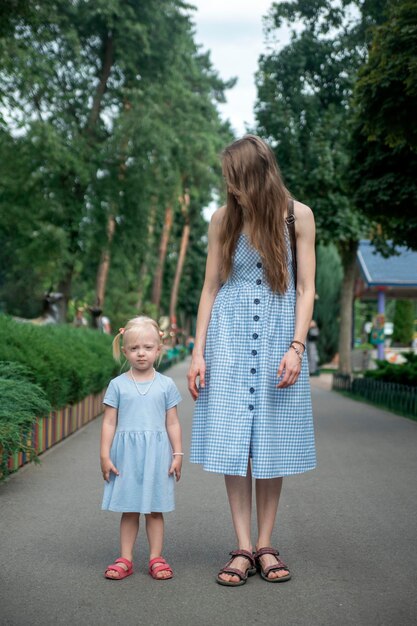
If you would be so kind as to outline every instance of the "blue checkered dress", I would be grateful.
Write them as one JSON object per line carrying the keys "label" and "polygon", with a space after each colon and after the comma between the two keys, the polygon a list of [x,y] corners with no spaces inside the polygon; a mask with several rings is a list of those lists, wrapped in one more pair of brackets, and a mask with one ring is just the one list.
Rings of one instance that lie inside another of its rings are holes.
{"label": "blue checkered dress", "polygon": [[266,282],[259,253],[251,245],[247,236],[241,233],[236,248],[231,276],[219,291],[213,306],[207,334],[205,356],[207,370],[205,388],[200,390],[194,413],[191,448],[191,462],[202,464],[205,470],[230,475],[246,476],[249,455],[252,462],[252,475],[256,478],[271,478],[300,473],[313,469],[316,464],[313,424],[307,358],[303,359],[302,370],[295,385],[282,389],[276,388],[278,367],[293,338],[295,315],[295,292],[289,238],[287,237],[290,283],[285,295],[274,293]]}

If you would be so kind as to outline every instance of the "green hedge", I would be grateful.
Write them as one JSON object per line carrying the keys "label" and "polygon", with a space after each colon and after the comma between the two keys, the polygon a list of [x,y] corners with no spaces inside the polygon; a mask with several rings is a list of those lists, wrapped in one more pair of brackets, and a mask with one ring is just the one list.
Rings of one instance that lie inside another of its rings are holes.
{"label": "green hedge", "polygon": [[19,323],[8,317],[0,316],[0,361],[12,362],[25,366],[30,372],[31,380],[44,390],[49,401],[55,409],[77,402],[92,393],[100,392],[108,383],[110,379],[119,369],[113,359],[111,347],[112,338],[98,331],[62,325],[37,326],[29,323]]}
{"label": "green hedge", "polygon": [[0,476],[5,477],[8,472],[7,463],[8,457],[17,452],[27,452],[32,459],[36,457],[35,451],[26,442],[38,415],[44,415],[50,412],[51,406],[47,399],[45,392],[37,385],[32,383],[33,375],[26,367],[16,363],[0,362],[0,447],[2,451],[0,458]]}
{"label": "green hedge", "polygon": [[369,370],[364,373],[365,377],[385,382],[395,383],[410,386],[417,386],[417,355],[411,352],[401,354],[407,359],[406,363],[400,365],[392,364],[387,361],[377,360],[377,369],[373,370]]}

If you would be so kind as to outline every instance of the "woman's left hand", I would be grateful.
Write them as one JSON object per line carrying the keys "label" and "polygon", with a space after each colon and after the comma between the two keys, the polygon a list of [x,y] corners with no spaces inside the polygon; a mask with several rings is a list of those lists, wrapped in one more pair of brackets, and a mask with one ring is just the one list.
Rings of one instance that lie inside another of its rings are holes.
{"label": "woman's left hand", "polygon": [[277,374],[278,379],[283,375],[282,380],[278,383],[277,388],[285,388],[290,386],[294,384],[297,380],[301,370],[301,362],[299,357],[294,349],[290,348],[285,354],[281,362]]}

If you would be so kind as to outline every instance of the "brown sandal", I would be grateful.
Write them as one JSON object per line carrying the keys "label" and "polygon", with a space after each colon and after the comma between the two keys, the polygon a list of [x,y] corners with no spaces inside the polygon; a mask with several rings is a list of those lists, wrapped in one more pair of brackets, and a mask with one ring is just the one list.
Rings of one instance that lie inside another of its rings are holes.
{"label": "brown sandal", "polygon": [[[291,579],[291,574],[288,567],[286,565],[279,557],[279,553],[276,549],[269,547],[265,547],[258,550],[254,555],[257,568],[262,578],[268,582],[275,583],[283,582],[287,581]],[[263,568],[260,557],[267,554],[269,554],[275,557],[278,563]],[[275,571],[283,571],[282,570],[289,571],[288,575],[280,577],[270,578],[268,576],[269,573]]]}
{"label": "brown sandal", "polygon": [[[242,585],[246,583],[248,577],[255,575],[257,571],[254,556],[252,553],[246,550],[234,550],[229,553],[232,557],[224,567],[220,571],[216,578],[216,582],[221,585],[234,587]],[[231,567],[230,566],[234,559],[240,556],[245,557],[249,561],[250,567],[245,571]],[[230,581],[226,581],[218,577],[223,573],[239,576],[240,580],[238,582]]]}

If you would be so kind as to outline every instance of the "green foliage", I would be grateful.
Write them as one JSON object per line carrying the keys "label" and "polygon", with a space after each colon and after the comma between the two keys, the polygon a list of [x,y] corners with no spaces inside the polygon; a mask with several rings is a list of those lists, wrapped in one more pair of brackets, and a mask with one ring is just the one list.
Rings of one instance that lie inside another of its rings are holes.
{"label": "green foliage", "polygon": [[409,300],[397,300],[396,302],[393,322],[394,324],[393,341],[402,345],[409,346],[413,340],[414,330],[414,303]]}
{"label": "green foliage", "polygon": [[328,246],[318,245],[317,253],[316,290],[318,297],[315,303],[314,316],[320,331],[318,342],[318,350],[321,364],[330,362],[337,351],[338,347],[339,326],[340,294],[343,272],[341,262],[336,248],[333,244]]}
{"label": "green foliage", "polygon": [[395,244],[403,244],[417,250],[417,219],[415,209],[415,199],[417,195],[417,180],[415,174],[417,167],[417,133],[414,121],[417,102],[417,4],[409,0],[392,0],[387,4],[386,21],[372,30],[373,38],[367,62],[361,68],[354,95],[356,114],[352,135],[351,150],[351,187],[357,202],[368,217],[379,224],[375,232],[375,240],[380,250],[384,252],[384,240],[389,239]]}
{"label": "green foliage", "polygon": [[[69,298],[94,304],[97,272],[103,252],[108,250],[111,260],[105,311],[115,323],[135,314],[142,267],[146,269],[144,283],[147,301],[156,263],[163,212],[169,202],[174,208],[176,224],[181,225],[178,195],[190,190],[190,226],[200,234],[204,222],[201,212],[222,182],[218,159],[220,147],[231,139],[230,128],[220,121],[217,104],[224,101],[224,91],[234,83],[222,81],[213,68],[208,54],[201,51],[195,41],[189,6],[179,0],[150,0],[145,3],[116,1],[72,2],[49,0],[42,3],[22,2],[18,11],[13,11],[15,1],[9,0],[4,8],[5,28],[0,31],[0,158],[3,164],[0,188],[0,310],[27,317],[39,315],[43,292],[52,287]],[[181,231],[178,227],[173,233],[167,265],[168,275],[173,276]],[[117,226],[109,248],[107,226],[111,215]],[[153,206],[157,207],[153,236],[149,239],[149,217]],[[170,284],[164,281],[164,302],[169,298]]]}
{"label": "green foliage", "polygon": [[0,360],[16,362],[31,370],[34,382],[44,390],[49,401],[55,409],[79,401],[88,395],[102,390],[116,370],[111,351],[111,337],[89,329],[80,329],[67,326],[38,326],[30,324],[22,324],[4,316],[0,316]]}
{"label": "green foliage", "polygon": [[417,356],[413,353],[402,354],[407,359],[406,363],[399,365],[392,364],[386,361],[378,360],[376,361],[378,368],[375,370],[368,370],[365,374],[366,377],[386,382],[396,383],[410,386],[417,387]]}
{"label": "green foliage", "polygon": [[38,416],[47,415],[52,409],[44,391],[37,385],[30,382],[31,374],[28,368],[17,363],[0,361],[0,395],[2,399],[0,406],[0,478],[6,476],[8,472],[7,463],[8,457],[17,452],[26,452],[32,460],[35,456],[35,452],[28,442],[28,438],[32,432],[32,428]]}

